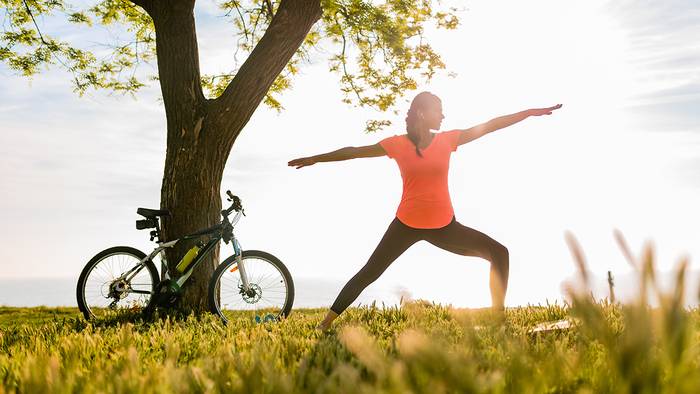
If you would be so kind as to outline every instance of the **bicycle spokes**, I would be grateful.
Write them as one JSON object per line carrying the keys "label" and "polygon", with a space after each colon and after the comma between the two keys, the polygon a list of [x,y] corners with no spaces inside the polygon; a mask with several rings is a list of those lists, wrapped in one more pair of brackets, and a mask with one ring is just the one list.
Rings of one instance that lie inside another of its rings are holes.
{"label": "bicycle spokes", "polygon": [[[235,259],[226,267],[221,268],[217,277],[218,291],[216,306],[220,314],[227,320],[246,316],[257,321],[270,321],[272,317],[276,318],[284,314],[288,304],[289,289],[292,285],[291,280],[287,279],[281,269],[274,263],[262,256],[244,256],[239,264]],[[247,279],[247,287],[243,277],[244,272]]]}
{"label": "bicycle spokes", "polygon": [[83,284],[84,288],[83,295],[85,305],[92,315],[98,316],[108,310],[133,309],[143,308],[149,303],[153,289],[153,278],[148,269],[141,269],[132,276],[130,280],[124,279],[124,273],[134,271],[134,267],[141,263],[141,258],[125,253],[114,253],[106,255],[94,262],[91,269],[87,272]]}

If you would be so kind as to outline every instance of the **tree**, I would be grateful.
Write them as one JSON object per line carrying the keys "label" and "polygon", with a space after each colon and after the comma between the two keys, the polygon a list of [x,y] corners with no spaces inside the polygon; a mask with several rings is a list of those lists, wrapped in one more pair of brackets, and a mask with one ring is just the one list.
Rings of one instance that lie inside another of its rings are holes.
{"label": "tree", "polygon": [[[453,29],[459,24],[452,8],[442,11],[433,10],[432,0],[387,0],[383,4],[370,0],[230,0],[217,4],[230,19],[239,38],[237,52],[242,51],[248,56],[241,66],[233,65],[231,72],[223,75],[200,75],[194,8],[195,0],[102,0],[79,10],[61,0],[0,0],[5,10],[5,29],[0,42],[0,60],[23,76],[32,77],[41,67],[58,64],[72,74],[74,91],[82,96],[88,89],[102,89],[133,94],[145,85],[134,73],[141,63],[157,62],[158,75],[151,78],[159,81],[167,122],[167,147],[161,193],[161,208],[170,210],[174,215],[163,222],[164,239],[173,239],[219,222],[221,209],[220,188],[224,167],[236,139],[261,102],[279,110],[283,108],[275,95],[291,87],[291,79],[302,61],[309,61],[312,49],[331,47],[336,51],[329,58],[330,69],[340,74],[340,87],[347,103],[388,111],[403,93],[416,88],[418,77],[430,78],[444,66],[439,56],[423,39],[424,27],[430,20],[443,28]],[[40,16],[64,18],[68,22],[85,26],[121,24],[134,36],[131,42],[111,44],[109,54],[100,59],[92,52],[55,38],[39,24]],[[206,292],[208,280],[219,261],[218,252],[198,267],[181,303],[184,310],[206,311]],[[192,244],[183,243],[168,251],[168,264],[176,264]],[[367,123],[368,132],[389,125],[388,121],[372,120]]]}

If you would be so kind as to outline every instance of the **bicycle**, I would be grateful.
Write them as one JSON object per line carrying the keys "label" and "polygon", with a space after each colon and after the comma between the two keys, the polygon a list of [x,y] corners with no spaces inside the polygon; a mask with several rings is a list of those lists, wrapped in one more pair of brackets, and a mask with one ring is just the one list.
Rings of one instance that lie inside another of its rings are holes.
{"label": "bicycle", "polygon": [[[158,246],[148,255],[137,249],[126,246],[118,246],[106,249],[93,257],[83,269],[78,280],[76,292],[79,309],[87,320],[107,314],[111,311],[128,309],[142,312],[148,316],[158,307],[175,306],[180,299],[183,287],[196,267],[222,240],[227,244],[232,243],[234,254],[223,261],[215,270],[209,282],[208,291],[208,302],[211,312],[217,314],[225,324],[231,319],[248,316],[260,321],[278,320],[290,314],[294,298],[294,284],[288,269],[278,258],[267,252],[256,250],[243,250],[232,230],[244,213],[240,198],[227,191],[228,201],[233,202],[229,208],[221,211],[222,221],[218,224],[171,241],[162,241],[159,218],[171,216],[168,210],[138,208],[136,213],[146,218],[135,222],[137,230],[150,229],[150,241],[156,240]],[[184,240],[200,239],[198,243],[190,249],[174,269],[169,269],[165,256],[165,250]],[[162,280],[152,259],[159,255],[161,259]],[[236,210],[234,218],[230,222],[228,216]],[[209,241],[205,243],[200,238],[210,236]]]}

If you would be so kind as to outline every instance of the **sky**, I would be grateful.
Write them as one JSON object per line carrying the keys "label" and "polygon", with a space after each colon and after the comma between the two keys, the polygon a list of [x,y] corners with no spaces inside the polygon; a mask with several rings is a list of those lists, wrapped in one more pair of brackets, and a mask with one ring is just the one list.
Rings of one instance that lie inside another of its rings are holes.
{"label": "sky", "polygon": [[[550,116],[529,119],[460,147],[452,156],[449,185],[457,220],[494,238],[509,248],[511,263],[507,305],[537,304],[563,299],[562,283],[574,277],[575,267],[563,236],[568,230],[580,241],[592,273],[602,279],[609,270],[618,278],[631,278],[631,269],[614,241],[613,230],[618,228],[638,255],[647,241],[654,243],[659,270],[671,271],[683,256],[700,257],[700,53],[700,5],[695,1],[474,1],[464,2],[458,31],[428,30],[428,38],[455,77],[444,73],[418,87],[441,96],[445,118],[442,130],[471,127],[495,117],[527,109],[563,103],[564,107]],[[27,80],[0,64],[0,278],[77,278],[85,263],[99,251],[113,245],[131,245],[147,252],[153,248],[146,232],[135,231],[136,207],[158,208],[165,153],[165,115],[155,82],[134,98],[94,91],[81,98],[72,92],[68,74],[57,67]],[[336,281],[338,288],[363,266],[394,217],[401,195],[401,178],[395,162],[385,157],[326,163],[298,169],[286,166],[289,160],[351,146],[371,145],[390,135],[404,134],[403,119],[414,92],[410,92],[398,103],[398,114],[381,114],[343,104],[337,75],[328,71],[328,64],[320,55],[294,79],[293,88],[280,98],[285,110],[279,113],[261,105],[236,141],[223,174],[222,195],[228,189],[241,197],[247,214],[234,231],[245,249],[263,249],[281,258],[296,278]],[[403,254],[370,288],[457,306],[480,307],[489,305],[487,261],[455,255],[420,241]],[[196,14],[202,74],[229,71],[236,43],[231,28],[211,1],[198,0]],[[80,36],[82,28],[46,21],[46,31],[65,39]],[[389,118],[395,125],[374,135],[363,132],[366,119]],[[319,296],[321,305],[331,305],[337,293],[329,290]]]}

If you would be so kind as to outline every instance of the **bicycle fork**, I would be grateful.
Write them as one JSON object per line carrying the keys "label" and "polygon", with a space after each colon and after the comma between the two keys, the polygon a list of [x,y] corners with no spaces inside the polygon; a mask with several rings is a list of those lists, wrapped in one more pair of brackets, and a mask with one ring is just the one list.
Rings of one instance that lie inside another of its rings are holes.
{"label": "bicycle fork", "polygon": [[242,258],[242,252],[240,244],[235,237],[231,240],[234,248],[234,257],[237,263],[236,268],[231,270],[232,271],[238,270],[241,277],[241,280],[243,285],[243,289],[246,293],[250,291],[250,287],[248,278]]}

